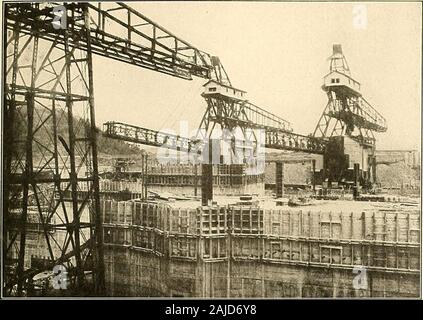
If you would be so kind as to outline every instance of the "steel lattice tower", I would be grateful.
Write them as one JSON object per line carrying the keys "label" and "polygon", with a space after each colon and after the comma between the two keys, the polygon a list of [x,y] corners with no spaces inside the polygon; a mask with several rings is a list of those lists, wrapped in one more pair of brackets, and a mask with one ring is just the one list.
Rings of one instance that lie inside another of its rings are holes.
{"label": "steel lattice tower", "polygon": [[351,77],[350,70],[340,45],[333,45],[333,53],[330,58],[330,72],[324,78],[324,84],[322,88],[326,93],[328,98],[328,102],[313,133],[315,137],[329,138],[335,136],[341,136],[345,135],[349,136],[360,143],[368,147],[374,148],[375,140],[373,132],[385,132],[387,129],[385,118],[381,115],[365,100],[360,91],[361,84]]}
{"label": "steel lattice tower", "polygon": [[[29,245],[39,246],[39,252],[47,258],[43,267],[48,270],[59,264],[64,264],[68,269],[72,287],[80,294],[102,294],[104,287],[104,274],[102,244],[102,225],[99,207],[99,195],[96,134],[93,92],[92,58],[90,47],[90,36],[87,31],[77,32],[73,29],[75,22],[88,23],[88,11],[84,4],[65,5],[71,13],[64,28],[57,28],[53,21],[55,17],[51,8],[41,4],[6,4],[7,39],[5,43],[6,60],[4,67],[6,77],[4,103],[5,107],[4,188],[4,259],[6,266],[4,273],[4,295],[24,295],[29,279],[42,269],[32,265],[28,252]],[[77,198],[80,189],[89,190],[84,198]],[[92,273],[92,281],[86,278]],[[83,41],[85,49],[80,48]]]}

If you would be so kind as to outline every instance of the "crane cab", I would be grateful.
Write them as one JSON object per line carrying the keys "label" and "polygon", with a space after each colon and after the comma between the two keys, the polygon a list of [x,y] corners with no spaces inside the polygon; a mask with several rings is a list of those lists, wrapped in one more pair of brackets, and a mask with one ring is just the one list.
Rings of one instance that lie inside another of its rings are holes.
{"label": "crane cab", "polygon": [[214,80],[210,80],[202,86],[205,88],[202,95],[206,97],[209,96],[217,96],[217,95],[226,97],[231,99],[240,100],[247,100],[246,95],[246,91],[241,90],[224,84],[218,82]]}
{"label": "crane cab", "polygon": [[324,77],[324,83],[322,87],[323,91],[345,91],[353,95],[357,96],[361,96],[360,89],[360,83],[349,76],[345,74],[338,71],[332,71]]}

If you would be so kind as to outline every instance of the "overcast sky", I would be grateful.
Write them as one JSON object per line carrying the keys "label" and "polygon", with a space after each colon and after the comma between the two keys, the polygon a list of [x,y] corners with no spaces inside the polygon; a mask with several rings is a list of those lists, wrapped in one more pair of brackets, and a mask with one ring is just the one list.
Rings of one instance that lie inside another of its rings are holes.
{"label": "overcast sky", "polygon": [[[329,72],[328,60],[334,43],[341,43],[350,67],[352,76],[361,83],[363,96],[387,119],[388,132],[376,135],[378,149],[420,149],[421,37],[421,3],[366,3],[367,15],[367,26],[354,24],[354,4],[348,3],[329,4],[325,3],[187,2],[130,3],[130,5],[181,38],[189,42],[201,50],[219,56],[234,86],[246,90],[250,101],[290,121],[295,132],[305,134],[312,133],[328,100],[321,88],[323,76]],[[179,120],[187,120],[190,130],[196,130],[207,105],[200,96],[205,79],[197,78],[192,81],[187,81],[100,57],[94,56],[94,75],[97,124],[110,120],[120,121],[153,129],[179,128]]]}

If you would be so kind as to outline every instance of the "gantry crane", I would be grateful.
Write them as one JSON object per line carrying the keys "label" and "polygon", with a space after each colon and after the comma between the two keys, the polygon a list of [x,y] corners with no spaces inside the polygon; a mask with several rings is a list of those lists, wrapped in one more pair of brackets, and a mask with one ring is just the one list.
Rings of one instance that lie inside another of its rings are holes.
{"label": "gantry crane", "polygon": [[386,120],[381,114],[366,101],[361,92],[361,84],[352,77],[347,61],[342,51],[342,46],[336,43],[333,47],[333,53],[330,57],[330,71],[324,78],[323,91],[327,94],[328,102],[314,131],[314,136],[325,140],[327,144],[325,159],[326,166],[329,170],[333,180],[340,180],[345,176],[345,172],[348,168],[345,165],[345,157],[342,157],[342,149],[339,145],[340,138],[344,137],[348,137],[355,141],[363,156],[367,160],[363,162],[368,164],[370,174],[361,178],[370,182],[375,182],[376,164],[374,153],[376,147],[375,142],[374,132],[385,132],[387,128]]}
{"label": "gantry crane", "polygon": [[360,83],[351,77],[350,70],[340,45],[333,45],[333,53],[330,58],[330,73],[325,76],[322,88],[327,94],[328,98],[328,102],[326,107],[323,112],[314,132],[314,136],[326,138],[336,136],[347,135],[364,145],[372,147],[376,144],[373,132],[385,132],[387,127],[385,118],[365,100],[360,91]]}

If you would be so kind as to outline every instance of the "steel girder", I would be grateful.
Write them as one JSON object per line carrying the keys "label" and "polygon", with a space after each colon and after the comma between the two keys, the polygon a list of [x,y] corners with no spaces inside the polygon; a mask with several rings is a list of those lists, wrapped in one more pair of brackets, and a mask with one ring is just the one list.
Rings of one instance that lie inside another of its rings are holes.
{"label": "steel girder", "polygon": [[[67,23],[68,29],[72,30],[73,37],[69,39],[69,46],[76,46],[81,49],[87,50],[88,37],[90,40],[90,50],[95,54],[177,77],[190,80],[194,76],[209,79],[214,79],[222,83],[230,85],[230,80],[218,58],[201,51],[184,40],[178,37],[140,13],[123,3],[110,3],[85,4],[90,14],[88,25],[89,33],[85,32],[85,21],[79,18],[81,8],[80,4],[70,3],[65,6],[72,12],[67,17]],[[40,37],[63,43],[64,37],[57,37],[57,33],[52,24],[55,17],[53,7],[63,3],[50,3],[37,8],[31,5],[13,4],[9,8],[10,24],[17,20],[21,21],[21,32],[31,33],[31,30],[38,30]],[[79,39],[74,41],[79,34]]]}

